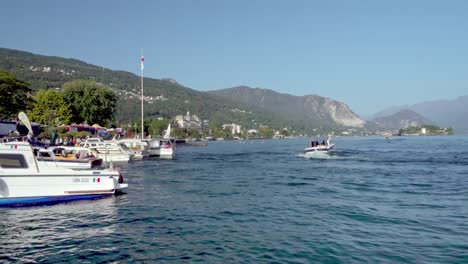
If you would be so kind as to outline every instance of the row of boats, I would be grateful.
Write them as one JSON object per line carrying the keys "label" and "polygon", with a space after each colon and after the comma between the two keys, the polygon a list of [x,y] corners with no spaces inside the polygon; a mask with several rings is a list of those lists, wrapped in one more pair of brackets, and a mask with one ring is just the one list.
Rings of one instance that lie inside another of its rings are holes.
{"label": "row of boats", "polygon": [[90,138],[76,146],[60,146],[44,148],[34,146],[27,142],[20,142],[16,141],[0,143],[0,207],[6,207],[56,203],[60,202],[95,198],[122,193],[129,185],[124,182],[124,178],[120,171],[114,168],[115,164],[148,158],[153,156],[164,157],[173,157],[175,147],[170,140],[148,139],[126,139],[106,141],[100,138]]}
{"label": "row of boats", "polygon": [[39,162],[55,166],[76,169],[87,169],[98,168],[113,163],[127,162],[145,159],[151,157],[172,157],[174,154],[174,145],[170,140],[148,139],[143,140],[137,139],[132,139],[110,140],[106,141],[100,138],[90,138],[82,142],[77,146],[58,146],[45,148],[33,147],[34,153]]}

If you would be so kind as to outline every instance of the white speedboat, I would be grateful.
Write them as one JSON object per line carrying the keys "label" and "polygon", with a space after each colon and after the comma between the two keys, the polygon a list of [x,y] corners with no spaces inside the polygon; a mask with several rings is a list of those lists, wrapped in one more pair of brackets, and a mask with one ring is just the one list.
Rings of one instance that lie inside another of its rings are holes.
{"label": "white speedboat", "polygon": [[145,141],[138,139],[120,139],[118,142],[119,145],[124,145],[134,153],[134,160],[141,160],[150,156],[149,149],[149,144]]}
{"label": "white speedboat", "polygon": [[321,153],[325,153],[333,149],[334,149],[335,144],[331,143],[331,139],[329,136],[326,141],[324,140],[321,142],[314,140],[310,141],[308,146],[305,148],[304,153],[305,154],[323,152]]}
{"label": "white speedboat", "polygon": [[175,145],[172,143],[170,135],[171,133],[171,124],[169,123],[165,133],[162,139],[156,139],[146,140],[149,145],[149,148],[150,156],[161,157],[171,158],[174,155]]}
{"label": "white speedboat", "polygon": [[78,147],[69,147],[54,147],[45,149],[43,148],[34,148],[34,153],[38,162],[39,166],[52,166],[64,168],[77,169],[84,169],[99,168],[102,164],[102,159],[93,157],[94,156],[89,149]]}
{"label": "white speedboat", "polygon": [[34,205],[55,203],[75,200],[92,199],[117,194],[129,186],[123,182],[123,176],[117,171],[112,169],[100,170],[75,170],[64,168],[39,166],[39,165],[33,153],[32,147],[26,142],[11,142],[0,144],[0,207]]}
{"label": "white speedboat", "polygon": [[110,162],[116,163],[121,162],[127,162],[132,161],[134,156],[133,152],[129,149],[125,149],[116,142],[112,142],[105,141],[100,138],[88,138],[85,142],[81,142],[78,146],[87,148],[97,157],[103,159],[104,163],[106,164]]}
{"label": "white speedboat", "polygon": [[155,157],[172,157],[174,154],[174,148],[175,148],[173,144],[170,140],[162,139],[153,139],[149,140],[145,140],[149,145],[149,152],[150,156]]}

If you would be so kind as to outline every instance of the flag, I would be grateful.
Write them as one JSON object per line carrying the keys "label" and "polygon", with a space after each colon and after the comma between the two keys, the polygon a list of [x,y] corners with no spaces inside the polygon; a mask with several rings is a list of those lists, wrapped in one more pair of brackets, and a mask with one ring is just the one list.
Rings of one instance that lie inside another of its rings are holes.
{"label": "flag", "polygon": [[145,70],[144,69],[144,60],[143,51],[142,49],[141,56],[141,71]]}

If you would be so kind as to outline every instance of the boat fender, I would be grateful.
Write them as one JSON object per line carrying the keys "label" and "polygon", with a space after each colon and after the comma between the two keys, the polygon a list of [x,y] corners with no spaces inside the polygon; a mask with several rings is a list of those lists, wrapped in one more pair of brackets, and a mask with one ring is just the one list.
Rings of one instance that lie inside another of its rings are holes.
{"label": "boat fender", "polygon": [[117,170],[119,174],[118,183],[120,184],[124,182],[124,179],[122,174],[120,170]]}

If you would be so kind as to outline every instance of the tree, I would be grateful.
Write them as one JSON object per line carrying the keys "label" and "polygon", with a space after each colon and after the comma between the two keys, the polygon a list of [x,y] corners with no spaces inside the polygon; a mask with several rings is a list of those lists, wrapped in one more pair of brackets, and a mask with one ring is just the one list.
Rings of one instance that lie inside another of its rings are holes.
{"label": "tree", "polygon": [[94,81],[82,80],[78,80],[74,81],[68,82],[63,85],[63,94],[66,102],[70,105],[73,115],[71,122],[82,123],[86,121],[89,124],[97,123],[103,125],[112,120],[114,116],[114,112],[116,108],[116,104],[118,97],[114,91],[110,87],[98,84]]}
{"label": "tree", "polygon": [[55,90],[51,89],[48,90],[40,89],[36,95],[34,105],[32,111],[30,111],[28,115],[31,120],[38,123],[43,124],[51,125],[68,124],[73,116],[68,104],[65,101],[63,95],[59,92]]}
{"label": "tree", "polygon": [[273,129],[272,129],[268,127],[260,127],[259,130],[259,135],[260,133],[261,137],[266,138],[272,138],[274,134],[274,133]]}
{"label": "tree", "polygon": [[172,135],[176,138],[186,138],[187,136],[187,130],[184,128],[176,128],[172,129]]}
{"label": "tree", "polygon": [[169,123],[169,120],[167,119],[160,120],[156,119],[153,119],[148,121],[149,125],[149,134],[153,135],[154,136],[161,136],[163,131],[166,130]]}
{"label": "tree", "polygon": [[5,71],[0,70],[0,117],[9,118],[17,116],[18,112],[22,111],[27,109],[29,105],[32,101],[31,90],[28,83],[17,79],[12,75]]}
{"label": "tree", "polygon": [[286,137],[290,135],[289,131],[286,129],[282,129],[280,132],[280,134]]}

